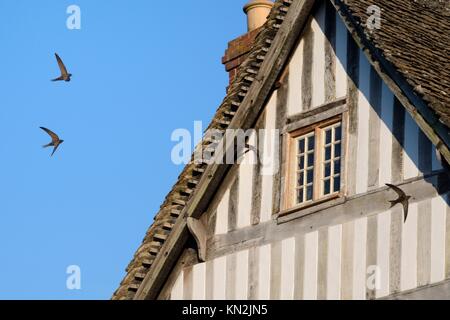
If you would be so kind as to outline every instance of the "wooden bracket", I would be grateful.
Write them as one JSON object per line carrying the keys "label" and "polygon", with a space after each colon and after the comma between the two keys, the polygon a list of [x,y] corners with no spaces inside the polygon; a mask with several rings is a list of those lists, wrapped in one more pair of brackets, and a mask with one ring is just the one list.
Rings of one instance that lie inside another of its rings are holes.
{"label": "wooden bracket", "polygon": [[199,220],[192,217],[188,217],[187,220],[187,225],[190,232],[193,236],[197,244],[198,250],[198,256],[199,260],[203,262],[206,261],[206,251],[207,235],[206,228],[202,221]]}

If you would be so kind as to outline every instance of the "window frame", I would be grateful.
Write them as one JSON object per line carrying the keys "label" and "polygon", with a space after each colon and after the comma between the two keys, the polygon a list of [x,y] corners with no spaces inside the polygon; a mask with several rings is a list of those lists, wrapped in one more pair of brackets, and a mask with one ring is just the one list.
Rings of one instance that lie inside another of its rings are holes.
{"label": "window frame", "polygon": [[[293,210],[306,208],[320,204],[341,197],[345,194],[344,189],[345,184],[344,181],[345,177],[344,173],[345,163],[346,141],[345,136],[344,115],[341,113],[336,115],[292,131],[286,133],[286,148],[287,154],[285,176],[285,193],[283,201],[282,209],[285,214]],[[341,125],[341,130],[340,183],[340,190],[328,195],[322,196],[323,168],[324,138],[324,133],[326,128],[334,125],[338,123]],[[299,138],[308,134],[314,132],[315,139],[314,154],[313,199],[299,204],[297,204],[297,155],[298,144],[297,142]]]}

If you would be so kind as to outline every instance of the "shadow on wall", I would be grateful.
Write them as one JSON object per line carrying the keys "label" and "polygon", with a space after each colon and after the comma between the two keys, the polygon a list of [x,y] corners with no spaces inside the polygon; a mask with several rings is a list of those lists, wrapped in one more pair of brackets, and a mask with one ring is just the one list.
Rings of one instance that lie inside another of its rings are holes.
{"label": "shadow on wall", "polygon": [[[386,183],[399,184],[407,180],[419,177],[423,175],[426,181],[431,184],[446,203],[450,206],[450,173],[448,163],[443,165],[437,157],[436,149],[431,142],[421,130],[410,115],[379,76],[375,69],[370,65],[367,58],[347,31],[347,52],[337,52],[336,47],[336,29],[329,27],[329,23],[324,25],[319,25],[336,57],[336,63],[341,63],[344,67],[348,76],[359,91],[356,98],[358,110],[354,113],[355,120],[359,120],[357,113],[363,111],[362,105],[367,104],[369,111],[369,119],[367,123],[369,152],[368,156],[370,169],[379,171],[382,165],[390,164],[390,173],[384,182],[382,175],[377,173],[376,183],[369,179],[369,184],[382,186]],[[326,5],[326,18],[330,20],[330,12],[333,12],[333,19],[338,19],[337,23],[343,23],[335,9],[329,1],[325,1]],[[323,2],[321,0],[314,10],[317,10]],[[361,121],[356,121],[356,126],[361,125]],[[387,163],[382,163],[385,158]],[[358,131],[358,127],[353,129]]]}

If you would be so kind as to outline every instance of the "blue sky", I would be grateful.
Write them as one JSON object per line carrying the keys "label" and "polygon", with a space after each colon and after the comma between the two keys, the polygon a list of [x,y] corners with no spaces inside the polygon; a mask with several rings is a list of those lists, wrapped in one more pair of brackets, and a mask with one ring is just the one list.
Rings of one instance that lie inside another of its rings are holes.
{"label": "blue sky", "polygon": [[[172,131],[178,128],[193,130],[194,120],[202,120],[206,126],[225,95],[227,76],[220,62],[228,41],[245,32],[246,22],[242,7],[247,0],[219,1],[204,0],[167,2],[142,0],[70,0],[0,0],[0,7],[0,160],[0,299],[109,299],[124,275],[124,270],[141,241],[164,197],[175,181],[182,168],[171,163],[170,152],[175,143],[170,140]],[[58,52],[73,75],[71,83],[55,83],[48,81],[59,75],[53,52]],[[66,285],[66,267],[77,264],[81,269],[81,290],[67,290]],[[50,139],[39,126],[49,127],[66,140],[51,159],[51,149],[41,149]],[[73,3],[81,8],[81,30],[66,29],[67,7]]]}

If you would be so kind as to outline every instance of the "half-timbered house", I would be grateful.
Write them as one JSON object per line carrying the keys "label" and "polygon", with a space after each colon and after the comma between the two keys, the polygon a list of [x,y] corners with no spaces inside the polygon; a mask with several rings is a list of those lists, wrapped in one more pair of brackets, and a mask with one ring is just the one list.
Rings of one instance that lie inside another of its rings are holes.
{"label": "half-timbered house", "polygon": [[[450,8],[442,1],[342,0],[253,0],[246,6],[249,22],[249,33],[231,42],[223,60],[230,74],[230,87],[209,128],[222,132],[228,129],[257,129],[249,135],[248,143],[257,147],[258,152],[246,152],[241,163],[228,164],[217,161],[193,161],[187,165],[161,207],[143,242],[127,269],[127,274],[112,299],[366,299],[389,298],[450,298],[450,209],[449,205],[450,119]],[[206,135],[199,147],[214,149],[213,157],[219,157],[235,146],[234,133],[218,141]],[[408,215],[401,204],[390,207],[397,194],[386,183],[399,187],[408,196]]]}

